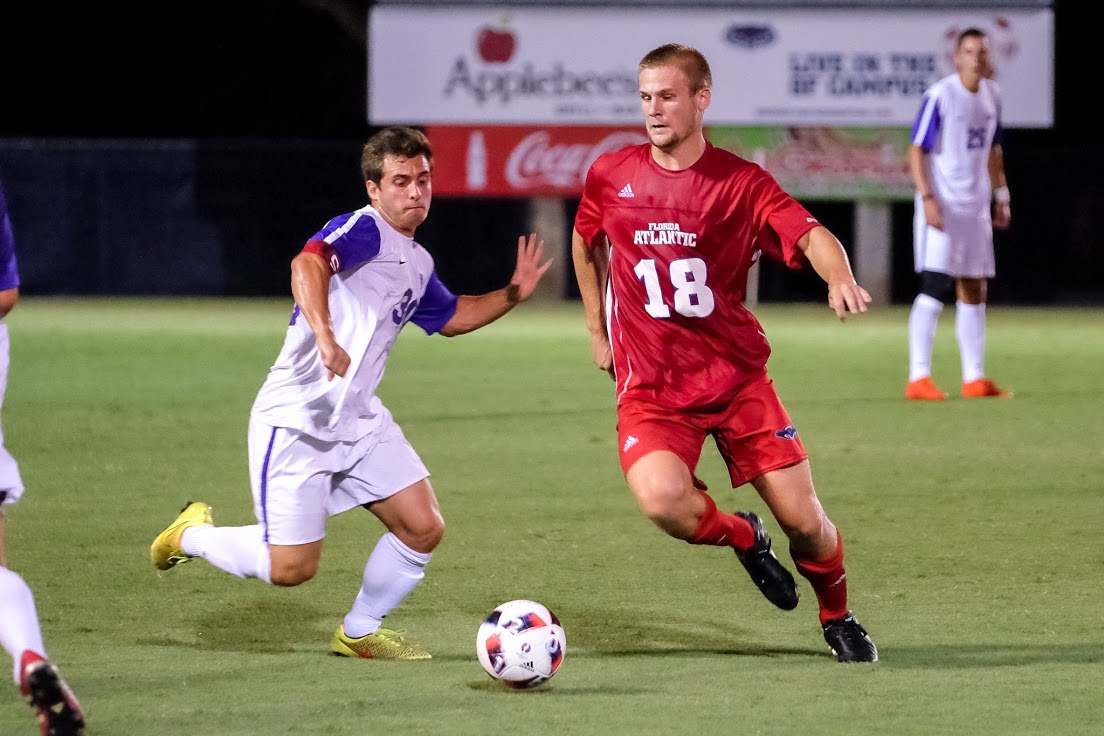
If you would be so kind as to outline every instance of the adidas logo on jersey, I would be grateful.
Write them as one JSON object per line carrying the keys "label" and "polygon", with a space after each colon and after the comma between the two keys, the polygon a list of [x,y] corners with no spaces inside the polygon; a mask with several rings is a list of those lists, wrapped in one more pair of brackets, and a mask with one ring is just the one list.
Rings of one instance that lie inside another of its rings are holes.
{"label": "adidas logo on jersey", "polygon": [[630,436],[626,440],[622,448],[622,452],[626,452],[639,442],[639,439],[634,436]]}
{"label": "adidas logo on jersey", "polygon": [[631,188],[631,184],[626,184],[624,188],[617,195],[622,198],[634,198],[635,196]]}

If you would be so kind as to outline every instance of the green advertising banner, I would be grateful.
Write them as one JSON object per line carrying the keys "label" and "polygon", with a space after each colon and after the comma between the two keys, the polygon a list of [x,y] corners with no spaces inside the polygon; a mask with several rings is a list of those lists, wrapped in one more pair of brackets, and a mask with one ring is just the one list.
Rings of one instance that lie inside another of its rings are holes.
{"label": "green advertising banner", "polygon": [[755,162],[771,173],[787,192],[799,199],[863,200],[912,200],[913,186],[908,172],[907,155],[910,130],[902,127],[840,127],[818,126],[796,127],[761,126],[708,127],[707,136],[715,146],[728,150],[745,159]]}

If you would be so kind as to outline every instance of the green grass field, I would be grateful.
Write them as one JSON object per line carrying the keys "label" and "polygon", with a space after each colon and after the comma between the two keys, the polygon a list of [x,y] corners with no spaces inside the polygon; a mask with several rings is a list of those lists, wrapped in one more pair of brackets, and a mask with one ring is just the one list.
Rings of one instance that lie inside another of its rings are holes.
{"label": "green grass field", "polygon": [[[200,560],[158,576],[148,562],[148,543],[189,498],[210,502],[221,525],[253,523],[245,450],[247,411],[282,341],[291,301],[107,301],[26,299],[11,316],[12,364],[2,423],[7,445],[20,463],[28,493],[9,515],[9,559],[34,589],[49,651],[85,704],[90,736],[225,736],[283,734],[1099,734],[1104,722],[1104,547],[1100,544],[1104,509],[1104,312],[1088,310],[990,309],[989,374],[1017,392],[1013,401],[956,399],[937,405],[905,402],[906,310],[889,307],[841,326],[825,308],[765,305],[757,311],[776,350],[769,367],[811,455],[820,498],[846,538],[852,606],[879,645],[882,661],[875,666],[837,665],[821,640],[812,590],[799,578],[803,602],[793,613],[776,610],[759,595],[731,553],[669,540],[638,512],[616,464],[612,383],[591,366],[578,305],[529,305],[479,333],[451,340],[407,330],[395,350],[380,393],[431,470],[449,528],[421,586],[387,619],[436,655],[427,663],[351,661],[328,655],[328,638],[356,595],[364,562],[382,529],[370,514],[357,510],[331,520],[320,576],[298,589],[279,589],[231,577]],[[510,692],[488,679],[475,659],[474,642],[479,621],[499,602],[524,597],[541,600],[560,616],[569,640],[564,665],[551,682],[533,692]],[[723,509],[767,510],[750,488],[729,489],[716,450],[707,445],[700,471]],[[950,310],[939,326],[935,379],[946,389],[958,389],[958,359]],[[0,735],[35,734],[31,713],[10,685],[0,686]]]}

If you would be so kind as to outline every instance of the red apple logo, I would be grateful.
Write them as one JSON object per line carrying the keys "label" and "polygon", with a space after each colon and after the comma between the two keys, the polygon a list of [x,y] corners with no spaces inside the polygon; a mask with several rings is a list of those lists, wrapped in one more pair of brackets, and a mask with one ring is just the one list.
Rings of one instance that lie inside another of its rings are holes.
{"label": "red apple logo", "polygon": [[505,63],[511,59],[516,49],[516,42],[514,34],[506,28],[497,28],[486,26],[480,30],[477,40],[477,49],[482,60],[487,63]]}

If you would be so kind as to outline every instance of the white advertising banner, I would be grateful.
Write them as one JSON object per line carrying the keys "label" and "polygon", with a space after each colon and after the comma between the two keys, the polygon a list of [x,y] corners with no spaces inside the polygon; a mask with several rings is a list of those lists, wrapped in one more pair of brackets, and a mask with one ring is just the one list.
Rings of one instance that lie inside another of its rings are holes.
{"label": "white advertising banner", "polygon": [[369,16],[368,121],[372,124],[454,124],[623,125],[641,122],[636,64],[652,48],[674,41],[704,52],[713,71],[713,97],[705,122],[714,125],[911,125],[925,88],[954,69],[951,60],[956,33],[974,25],[989,34],[994,72],[1004,94],[1003,124],[1007,127],[1039,128],[1053,126],[1054,12],[1049,9],[1011,10],[913,11],[865,9],[794,10],[646,9],[629,10],[444,7],[374,5]]}

